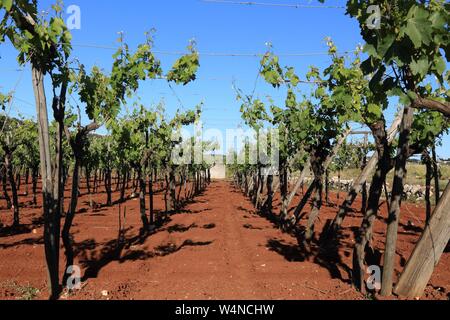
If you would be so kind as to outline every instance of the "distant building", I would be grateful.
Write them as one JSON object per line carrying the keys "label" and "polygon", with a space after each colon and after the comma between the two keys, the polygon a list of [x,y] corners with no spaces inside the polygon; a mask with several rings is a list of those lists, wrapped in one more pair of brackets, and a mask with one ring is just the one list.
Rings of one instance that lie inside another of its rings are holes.
{"label": "distant building", "polygon": [[226,166],[223,164],[216,164],[215,166],[211,168],[211,179],[216,180],[223,180],[227,178],[226,173]]}
{"label": "distant building", "polygon": [[204,158],[210,158],[206,160],[210,163],[215,163],[213,167],[212,167],[210,171],[211,173],[211,179],[216,180],[223,180],[227,178],[226,172],[225,157],[222,155],[204,155]]}

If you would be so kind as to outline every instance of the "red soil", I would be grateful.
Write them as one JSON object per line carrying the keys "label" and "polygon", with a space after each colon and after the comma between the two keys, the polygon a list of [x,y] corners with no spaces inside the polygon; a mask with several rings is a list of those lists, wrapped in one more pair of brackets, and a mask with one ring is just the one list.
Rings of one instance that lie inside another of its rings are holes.
{"label": "red soil", "polygon": [[[355,228],[361,224],[361,218],[358,209],[361,205],[360,201],[355,202],[354,211],[344,224],[343,236],[336,251],[317,251],[313,244],[313,255],[309,256],[299,247],[297,238],[279,231],[268,219],[257,215],[250,202],[226,181],[213,183],[204,194],[200,196],[180,213],[170,217],[170,221],[146,238],[140,237],[139,201],[135,199],[128,200],[122,207],[127,209],[126,226],[126,244],[122,250],[117,250],[118,222],[118,205],[91,211],[88,206],[89,197],[83,194],[79,201],[79,210],[72,229],[77,256],[74,262],[80,266],[84,282],[81,290],[63,295],[63,299],[336,299],[366,299],[363,295],[356,292],[349,283],[349,273]],[[39,289],[36,299],[47,299],[47,280],[42,238],[41,207],[30,207],[31,196],[22,196],[21,201],[25,207],[21,208],[21,222],[25,225],[21,234],[12,235],[0,230],[0,299],[15,299],[23,297],[25,286]],[[403,208],[397,254],[397,275],[411,253],[424,225],[424,208],[407,203]],[[426,290],[425,299],[447,299],[450,291],[450,254],[445,252]],[[384,248],[385,223],[386,209],[382,205],[382,217],[376,223],[373,245],[380,251]],[[334,218],[337,206],[324,206],[316,230],[319,235],[327,219]],[[12,221],[11,212],[3,208],[0,212],[0,222],[9,226]],[[155,201],[155,210],[163,210],[163,194],[157,194]],[[101,193],[94,196],[96,203],[106,202],[106,194]],[[340,203],[334,194],[330,197],[332,203]],[[64,265],[64,254],[61,248],[61,270]],[[113,196],[113,201],[119,198],[117,191]],[[409,220],[415,227],[408,227]],[[101,295],[105,289],[108,295]]]}

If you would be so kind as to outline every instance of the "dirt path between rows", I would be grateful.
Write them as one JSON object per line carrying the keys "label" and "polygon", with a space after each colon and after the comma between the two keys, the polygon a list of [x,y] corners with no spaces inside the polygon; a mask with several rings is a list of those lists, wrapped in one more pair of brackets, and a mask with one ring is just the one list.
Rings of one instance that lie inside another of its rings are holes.
{"label": "dirt path between rows", "polygon": [[[195,243],[211,243],[203,247],[191,247],[169,256],[151,262],[154,270],[161,270],[150,276],[152,280],[165,279],[156,285],[145,285],[139,297],[203,299],[263,299],[320,298],[318,283],[320,275],[332,281],[326,271],[315,265],[307,263],[291,263],[268,247],[270,240],[287,238],[273,226],[270,222],[254,214],[248,201],[234,190],[226,183],[220,182],[212,185],[204,195],[198,198],[198,202],[187,209],[198,213],[175,216],[170,226],[201,226],[185,232],[175,232],[167,236],[167,240],[180,244],[191,240]],[[306,289],[310,281],[317,289]],[[204,230],[204,225],[215,228]]]}
{"label": "dirt path between rows", "polygon": [[[76,264],[80,266],[83,279],[82,289],[68,295],[63,295],[63,299],[247,299],[365,299],[350,286],[351,250],[354,244],[353,233],[361,218],[356,210],[345,222],[342,242],[335,253],[318,252],[309,258],[299,247],[298,239],[282,232],[269,220],[257,214],[249,201],[227,181],[217,181],[178,214],[172,215],[167,223],[148,236],[140,236],[139,200],[131,199],[122,205],[122,212],[127,209],[125,243],[123,247],[117,245],[118,223],[118,205],[93,211],[88,208],[88,198],[84,194],[80,199],[80,212],[76,217],[72,232],[75,242]],[[23,220],[32,226],[29,231],[21,234],[0,236],[0,299],[24,298],[24,293],[40,299],[46,299],[46,270],[44,262],[42,240],[42,225],[38,224],[40,213],[40,207],[22,209]],[[421,232],[420,223],[421,208],[407,205],[401,227],[398,251],[398,270],[408,257]],[[446,299],[450,285],[450,253],[445,253],[427,289],[426,299]],[[385,222],[381,216],[375,227],[374,246],[383,248]],[[334,216],[337,207],[333,204],[324,206],[316,229],[319,233],[326,220]],[[162,194],[155,197],[155,208],[160,211],[163,207]],[[106,195],[98,194],[94,200],[102,204]],[[8,216],[3,209],[0,215],[5,225],[11,221],[2,218]],[[411,218],[416,224],[415,230],[407,229]],[[334,203],[340,203],[333,194],[330,200]],[[61,266],[64,266],[64,256],[61,250]],[[39,289],[38,293],[29,292],[33,288]],[[301,198],[299,194],[294,202]]]}
{"label": "dirt path between rows", "polygon": [[[132,247],[128,253],[122,254],[122,259],[127,256],[132,257],[124,263],[116,262],[103,269],[98,279],[90,279],[93,287],[111,292],[112,298],[155,299],[347,299],[361,298],[349,285],[338,279],[333,279],[328,271],[315,263],[300,261],[289,261],[288,257],[277,252],[272,243],[283,244],[288,251],[297,246],[296,239],[284,234],[268,221],[255,213],[250,202],[227,182],[215,182],[182,213],[172,216],[172,221],[162,230],[148,238],[143,244]],[[99,297],[86,286],[86,292],[81,292],[77,297]],[[148,252],[153,252],[154,256],[148,256]]]}

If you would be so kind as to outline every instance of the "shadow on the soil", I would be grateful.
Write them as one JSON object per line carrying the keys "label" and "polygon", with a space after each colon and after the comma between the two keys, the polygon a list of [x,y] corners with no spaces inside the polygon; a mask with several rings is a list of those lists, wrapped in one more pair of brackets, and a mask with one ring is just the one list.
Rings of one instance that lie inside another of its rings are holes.
{"label": "shadow on the soil", "polygon": [[91,239],[86,240],[80,243],[75,244],[74,247],[75,256],[80,256],[80,263],[86,269],[82,280],[84,281],[90,278],[97,278],[99,271],[112,262],[121,260],[121,256],[123,251],[132,246],[141,243],[143,243],[148,236],[139,235],[131,238],[127,238],[122,241],[118,239],[111,240],[103,244],[99,251],[94,251],[99,245],[95,240]]}
{"label": "shadow on the soil", "polygon": [[100,245],[91,238],[75,245],[75,254],[80,257],[81,266],[85,268],[85,272],[82,281],[92,278],[97,278],[100,271],[111,262],[116,261],[120,263],[124,263],[128,261],[146,260],[156,257],[163,257],[177,252],[186,247],[207,246],[213,243],[213,241],[198,242],[191,240],[186,240],[179,246],[172,244],[162,245],[156,248],[155,251],[139,250],[133,249],[133,246],[143,244],[150,234],[132,237],[128,237],[122,241],[115,239],[103,244],[100,251],[93,251]]}
{"label": "shadow on the soil", "polygon": [[[164,227],[172,221],[171,216],[184,213],[200,213],[211,209],[194,212],[182,208],[187,204],[192,203],[205,203],[208,201],[200,201],[197,199],[192,199],[179,203],[180,209],[166,214],[161,211],[156,211],[155,216],[157,219],[154,231],[143,231],[142,228],[137,236],[128,236],[127,234],[132,228],[124,229],[117,239],[113,239],[105,243],[101,244],[96,243],[93,239],[86,240],[80,243],[74,244],[74,251],[85,271],[82,281],[85,281],[90,278],[96,278],[101,270],[110,263],[114,261],[121,263],[128,261],[144,260],[156,257],[166,256],[177,252],[186,247],[207,246],[214,242],[211,241],[201,242],[196,242],[192,240],[186,240],[179,246],[172,244],[163,245],[157,248],[153,251],[144,250],[135,248],[136,246],[144,244],[147,239],[152,235],[158,232],[166,231],[170,233],[179,232],[186,232],[193,228],[199,228],[196,224],[185,226],[179,224],[165,228]],[[208,224],[203,226],[204,229],[212,229],[216,227],[215,224]],[[195,196],[201,196],[203,192]],[[100,250],[95,249],[101,246]]]}
{"label": "shadow on the soil", "polygon": [[191,229],[199,227],[194,223],[188,226],[183,225],[179,224],[176,224],[167,228],[167,231],[170,233],[183,233],[188,231]]}
{"label": "shadow on the soil", "polygon": [[173,214],[173,215],[180,214],[192,214],[192,215],[204,213],[213,210],[210,208],[205,208],[207,209],[195,210],[196,211],[186,209],[182,209],[174,213]]}
{"label": "shadow on the soil", "polygon": [[[167,228],[166,231],[170,233],[183,233],[189,231],[189,230],[198,228],[200,227],[196,224],[194,223],[188,226],[179,224],[176,224]],[[206,224],[201,227],[204,229],[213,229],[217,226],[213,223],[209,224]],[[160,230],[163,231],[165,230]]]}
{"label": "shadow on the soil", "polygon": [[256,213],[255,210],[247,209],[241,206],[240,206],[236,208],[239,211],[243,211],[249,214],[253,214],[252,215]]}
{"label": "shadow on the soil", "polygon": [[416,226],[410,223],[406,224],[406,225],[400,222],[399,224],[404,230],[408,232],[408,231],[414,234],[422,234],[424,230],[422,227]]}
{"label": "shadow on the soil", "polygon": [[264,229],[260,227],[256,227],[250,224],[246,224],[242,226],[245,228],[251,230],[264,230]]}
{"label": "shadow on the soil", "polygon": [[206,246],[207,246],[213,243],[213,241],[197,242],[189,239],[184,241],[182,245],[178,246],[174,244],[170,244],[158,246],[153,254],[157,256],[166,256],[175,253],[179,251],[185,247]]}
{"label": "shadow on the soil", "polygon": [[[344,282],[350,282],[352,271],[350,267],[343,262],[339,253],[341,251],[345,252],[350,246],[341,241],[349,237],[341,235],[335,239],[329,239],[325,242],[321,239],[315,239],[306,244],[304,240],[304,231],[303,227],[300,227],[291,233],[297,238],[297,244],[290,244],[278,239],[270,239],[267,243],[267,248],[272,251],[277,253],[285,258],[288,262],[299,262],[310,261],[318,265],[327,269],[333,279],[339,279]],[[345,271],[346,277],[341,273]]]}
{"label": "shadow on the soil", "polygon": [[22,225],[15,227],[6,227],[0,228],[0,238],[15,236],[19,235],[28,234],[32,232],[32,228],[31,230],[28,226]]}
{"label": "shadow on the soil", "polygon": [[203,227],[203,228],[208,230],[216,228],[216,224],[212,223],[208,224],[205,224]]}
{"label": "shadow on the soil", "polygon": [[33,218],[30,224],[22,224],[16,227],[9,226],[9,227],[3,226],[5,227],[0,227],[0,238],[3,238],[16,236],[21,235],[28,234],[32,232],[32,230],[42,227],[44,225],[44,221],[43,217],[39,217],[37,218]]}
{"label": "shadow on the soil", "polygon": [[0,244],[0,249],[6,249],[19,246],[25,246],[39,245],[43,245],[44,243],[43,237],[38,237],[40,238],[30,238],[23,240],[7,244]]}

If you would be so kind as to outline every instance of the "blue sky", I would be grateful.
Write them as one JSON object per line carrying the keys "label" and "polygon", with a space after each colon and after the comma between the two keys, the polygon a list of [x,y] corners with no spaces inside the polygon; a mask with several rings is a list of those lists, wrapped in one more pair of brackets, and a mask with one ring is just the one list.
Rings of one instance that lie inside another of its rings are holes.
{"label": "blue sky", "polygon": [[[108,47],[117,47],[117,32],[123,31],[131,49],[145,40],[144,32],[153,28],[157,30],[155,38],[155,49],[162,52],[157,54],[166,72],[178,56],[164,53],[184,51],[190,39],[195,38],[200,53],[239,53],[248,54],[265,52],[267,42],[271,42],[276,54],[309,53],[324,53],[327,49],[324,38],[330,36],[341,51],[352,51],[362,42],[357,23],[345,15],[345,9],[315,8],[300,8],[236,5],[230,4],[208,3],[198,0],[141,0],[121,1],[99,0],[65,0],[65,6],[78,5],[81,9],[81,30],[73,30],[74,55],[89,68],[95,64],[109,71],[114,50],[88,47],[83,45],[94,45]],[[233,81],[245,92],[253,92],[259,67],[259,57],[230,57],[201,55],[201,65],[197,81],[187,86],[173,86],[173,91],[164,80],[149,81],[143,84],[137,94],[145,105],[150,106],[164,99],[169,113],[173,113],[178,108],[191,108],[204,101],[203,120],[206,128],[217,128],[221,130],[237,127],[241,122],[238,103],[232,85]],[[19,113],[29,117],[36,116],[29,67],[22,72],[17,72],[16,53],[10,45],[2,44],[0,48],[0,91],[6,93],[16,88],[16,99],[11,111],[13,115]],[[304,76],[310,65],[326,67],[330,61],[326,55],[314,54],[294,57],[281,56],[282,65],[294,66],[300,76]],[[263,98],[268,94],[281,103],[284,92],[272,89],[259,79],[256,86],[256,94]],[[438,154],[446,159],[450,157],[450,137],[446,136]],[[319,4],[315,1],[302,0],[271,1],[270,3]],[[345,6],[345,0],[328,0],[327,5]],[[41,9],[48,9],[54,1],[45,0],[40,2]],[[395,105],[387,111],[387,120],[392,121]],[[310,85],[302,85],[301,90],[307,93],[310,89]]]}

